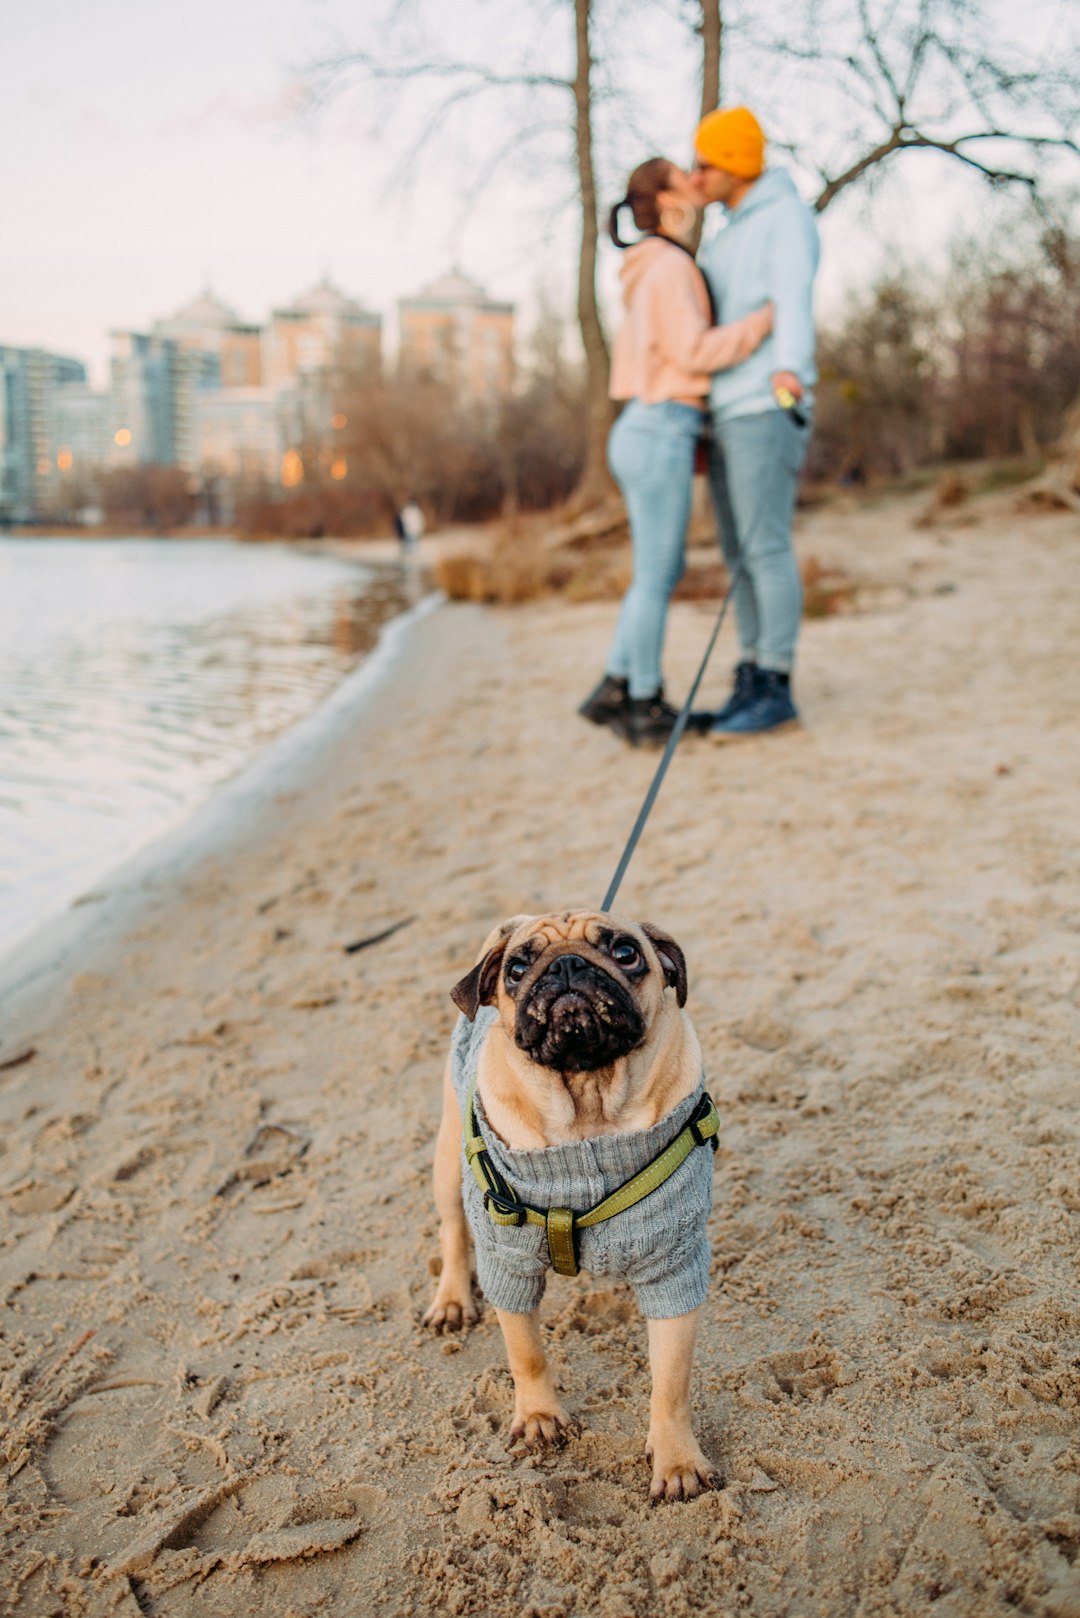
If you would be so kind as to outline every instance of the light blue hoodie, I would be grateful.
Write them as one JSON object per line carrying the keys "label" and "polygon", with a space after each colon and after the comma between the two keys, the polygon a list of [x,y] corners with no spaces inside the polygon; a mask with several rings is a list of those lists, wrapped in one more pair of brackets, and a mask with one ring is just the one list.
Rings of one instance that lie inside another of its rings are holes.
{"label": "light blue hoodie", "polygon": [[774,331],[744,363],[713,375],[710,393],[711,409],[722,420],[777,408],[769,378],[778,371],[792,371],[806,387],[806,402],[812,405],[816,371],[812,289],[819,258],[819,240],[813,214],[801,200],[789,175],[783,169],[769,169],[756,181],[739,206],[727,215],[727,224],[702,249],[699,261],[709,283],[716,306],[715,319],[719,325],[740,318],[770,299],[775,305]]}

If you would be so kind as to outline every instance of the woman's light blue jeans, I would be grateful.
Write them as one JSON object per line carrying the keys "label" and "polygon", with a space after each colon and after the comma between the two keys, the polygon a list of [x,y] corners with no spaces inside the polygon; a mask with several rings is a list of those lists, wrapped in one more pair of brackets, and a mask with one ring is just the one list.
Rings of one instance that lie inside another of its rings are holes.
{"label": "woman's light blue jeans", "polygon": [[669,599],[684,569],[686,532],[690,515],[695,447],[702,425],[702,412],[694,407],[672,401],[648,405],[636,399],[628,404],[613,427],[608,444],[608,463],[626,501],[632,543],[633,581],[623,601],[606,669],[607,674],[628,680],[631,699],[654,696],[662,685],[661,660]]}

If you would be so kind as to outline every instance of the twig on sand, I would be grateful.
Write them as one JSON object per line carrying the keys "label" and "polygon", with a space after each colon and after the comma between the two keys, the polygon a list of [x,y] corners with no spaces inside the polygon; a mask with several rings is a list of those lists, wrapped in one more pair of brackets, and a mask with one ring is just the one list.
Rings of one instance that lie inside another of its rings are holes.
{"label": "twig on sand", "polygon": [[16,1056],[0,1062],[0,1072],[13,1070],[33,1060],[37,1053],[37,1047],[30,1047]]}
{"label": "twig on sand", "polygon": [[411,915],[373,934],[361,938],[343,946],[343,952],[350,955],[383,941],[402,929],[409,925],[417,919],[417,915]]}
{"label": "twig on sand", "polygon": [[[242,1161],[215,1190],[214,1197],[221,1197],[239,1183],[250,1182],[261,1184],[288,1173],[306,1153],[311,1143],[311,1137],[287,1125],[274,1123],[263,1123],[257,1127],[244,1148]],[[269,1151],[274,1136],[283,1137],[285,1149],[274,1156],[254,1156],[259,1150]]]}
{"label": "twig on sand", "polygon": [[50,1368],[47,1374],[53,1375],[57,1372],[77,1354],[96,1334],[96,1329],[88,1328],[65,1350]]}
{"label": "twig on sand", "polygon": [[244,1148],[244,1157],[250,1157],[259,1148],[265,1146],[272,1135],[280,1135],[295,1143],[294,1155],[298,1157],[303,1155],[310,1147],[310,1136],[288,1125],[277,1123],[262,1123],[254,1131]]}

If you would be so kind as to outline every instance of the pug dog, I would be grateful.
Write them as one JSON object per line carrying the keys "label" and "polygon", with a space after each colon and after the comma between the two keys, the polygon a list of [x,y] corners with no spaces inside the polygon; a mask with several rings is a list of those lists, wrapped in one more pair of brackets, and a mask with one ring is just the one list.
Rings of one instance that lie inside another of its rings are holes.
{"label": "pug dog", "polygon": [[[513,1438],[532,1448],[564,1442],[569,1424],[545,1357],[537,1316],[548,1270],[561,1254],[567,1266],[628,1279],[647,1323],[652,1388],[647,1446],[653,1501],[690,1499],[719,1481],[691,1428],[689,1390],[700,1310],[708,1284],[710,1251],[705,1227],[711,1202],[713,1151],[692,1148],[715,1143],[716,1113],[703,1089],[701,1050],[685,1006],[688,982],[683,951],[668,933],[614,914],[581,910],[510,918],[488,936],[475,967],[450,991],[461,1012],[447,1065],[433,1179],[440,1224],[441,1272],[424,1323],[439,1333],[466,1328],[478,1319],[470,1276],[470,1229],[481,1291],[499,1317],[514,1385]],[[583,1216],[665,1154],[673,1141],[687,1150],[675,1171],[633,1205],[567,1233],[565,1216],[546,1212],[557,1207]]]}

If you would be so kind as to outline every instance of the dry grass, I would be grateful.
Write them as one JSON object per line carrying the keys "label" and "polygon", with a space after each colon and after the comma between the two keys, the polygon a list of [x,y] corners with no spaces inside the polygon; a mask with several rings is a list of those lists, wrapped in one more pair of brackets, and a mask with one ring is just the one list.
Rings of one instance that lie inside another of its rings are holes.
{"label": "dry grass", "polygon": [[840,568],[823,566],[812,554],[803,562],[802,573],[804,598],[803,613],[806,619],[819,619],[852,610],[856,600],[856,585]]}
{"label": "dry grass", "polygon": [[[958,520],[957,513],[970,499],[972,491],[969,481],[956,471],[948,470],[939,475],[931,500],[923,511],[915,520],[914,527],[921,528],[935,527],[939,522],[948,521],[955,527]],[[965,513],[965,520],[970,519],[971,513]]]}
{"label": "dry grass", "polygon": [[542,518],[518,517],[489,530],[483,543],[468,551],[444,556],[435,563],[435,580],[451,599],[494,604],[517,604],[555,595],[572,602],[619,599],[629,583],[630,567],[625,514],[620,504],[602,508],[568,522],[553,514]]}
{"label": "dry grass", "polygon": [[623,556],[578,556],[558,551],[549,553],[526,546],[493,545],[490,550],[461,553],[437,560],[434,570],[436,582],[451,599],[508,606],[555,596],[573,602],[619,599],[630,580],[629,559]]}
{"label": "dry grass", "polygon": [[[605,542],[598,542],[595,531],[583,540],[579,532],[567,541],[566,532],[517,523],[492,532],[485,546],[439,558],[434,567],[436,582],[450,599],[488,604],[514,605],[552,597],[571,603],[620,600],[631,580],[631,563],[625,534],[605,529]],[[820,618],[853,609],[857,587],[840,569],[824,566],[813,556],[807,558],[802,568],[806,617]],[[728,586],[728,572],[713,548],[689,550],[686,571],[674,594],[677,601],[720,602]]]}

